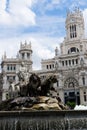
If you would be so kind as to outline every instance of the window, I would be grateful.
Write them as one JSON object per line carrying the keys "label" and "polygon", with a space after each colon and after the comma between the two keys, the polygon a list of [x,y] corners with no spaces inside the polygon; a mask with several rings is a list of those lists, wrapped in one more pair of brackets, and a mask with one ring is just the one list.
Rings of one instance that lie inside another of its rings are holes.
{"label": "window", "polygon": [[54,69],[54,64],[52,65],[53,67]]}
{"label": "window", "polygon": [[16,70],[16,66],[12,67],[15,69],[13,70]]}
{"label": "window", "polygon": [[12,69],[12,64],[10,67],[11,71]]}
{"label": "window", "polygon": [[47,68],[48,70],[48,66],[47,64]]}
{"label": "window", "polygon": [[64,61],[62,61],[62,66],[64,66]]}
{"label": "window", "polygon": [[75,47],[73,47],[68,50],[68,54],[73,53],[79,52],[79,49]]}
{"label": "window", "polygon": [[9,80],[9,76],[7,76],[7,80]]}
{"label": "window", "polygon": [[8,65],[7,66],[7,70],[10,71],[15,71],[16,70],[16,66],[14,65],[10,65],[12,64]]}
{"label": "window", "polygon": [[76,59],[76,64],[78,64],[78,59]]}
{"label": "window", "polygon": [[69,60],[69,65],[71,65],[71,60]]}
{"label": "window", "polygon": [[67,92],[65,92],[64,95],[67,96]]}
{"label": "window", "polygon": [[67,67],[67,60],[65,62]]}
{"label": "window", "polygon": [[71,25],[70,27],[70,33],[71,31]]}
{"label": "window", "polygon": [[77,95],[79,95],[79,92],[77,92]]}
{"label": "window", "polygon": [[75,92],[69,92],[69,96],[71,97],[75,96]]}
{"label": "window", "polygon": [[13,80],[15,80],[15,76],[13,76]]}
{"label": "window", "polygon": [[74,47],[72,47],[71,50],[71,52],[76,52],[76,48]]}
{"label": "window", "polygon": [[14,81],[15,80],[15,76],[7,76],[7,80],[10,81]]}
{"label": "window", "polygon": [[76,31],[76,25],[74,25],[74,31]]}
{"label": "window", "polygon": [[51,66],[50,64],[50,68],[51,70]]}
{"label": "window", "polygon": [[9,65],[7,65],[7,70],[9,70]]}
{"label": "window", "polygon": [[9,99],[9,95],[10,94],[6,93],[6,99]]}
{"label": "window", "polygon": [[86,96],[86,92],[84,90],[84,101],[87,101]]}
{"label": "window", "polygon": [[84,86],[85,84],[85,77],[83,75],[82,80]]}
{"label": "window", "polygon": [[22,59],[24,59],[24,53],[22,53]]}
{"label": "window", "polygon": [[86,101],[86,95],[84,95],[84,101]]}
{"label": "window", "polygon": [[72,63],[74,66],[74,59],[72,59]]}
{"label": "window", "polygon": [[76,25],[72,25],[71,27],[70,25],[70,38],[74,38],[77,37],[76,30]]}
{"label": "window", "polygon": [[27,58],[30,58],[30,55],[31,54],[27,53]]}

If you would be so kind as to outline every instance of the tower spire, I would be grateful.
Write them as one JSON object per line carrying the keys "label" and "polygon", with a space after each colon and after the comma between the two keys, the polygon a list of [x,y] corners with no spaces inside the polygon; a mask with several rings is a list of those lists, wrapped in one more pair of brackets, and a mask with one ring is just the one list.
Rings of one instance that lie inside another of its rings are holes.
{"label": "tower spire", "polygon": [[82,38],[84,34],[84,19],[82,13],[79,9],[78,7],[74,7],[73,11],[68,11],[66,21],[66,29],[67,33],[66,31],[67,37],[65,37],[69,40],[73,39],[74,40],[75,39]]}
{"label": "tower spire", "polygon": [[55,56],[58,56],[59,51],[58,48],[59,47],[56,47],[55,52]]}

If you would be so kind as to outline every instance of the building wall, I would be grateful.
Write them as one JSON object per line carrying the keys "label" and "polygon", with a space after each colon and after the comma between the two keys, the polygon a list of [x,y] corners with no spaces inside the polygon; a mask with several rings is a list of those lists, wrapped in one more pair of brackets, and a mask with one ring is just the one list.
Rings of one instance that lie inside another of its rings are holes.
{"label": "building wall", "polygon": [[[82,13],[79,9],[77,9],[72,12],[69,12],[67,15],[65,24],[66,30],[66,36],[60,46],[61,52],[61,54],[56,53],[59,51],[56,48],[55,51],[55,57],[53,58],[54,60],[54,67],[53,71],[58,77],[59,84],[57,87],[57,91],[63,102],[65,103],[69,101],[73,101],[78,104],[87,104],[87,79],[86,81],[87,77],[87,40],[84,36],[84,21]],[[47,59],[49,60],[43,60],[42,63],[42,67],[43,65],[45,66],[49,65],[50,62],[51,64],[51,59]],[[50,75],[50,71],[52,71],[52,69],[48,71],[48,68],[45,67]]]}
{"label": "building wall", "polygon": [[6,53],[4,55],[2,59],[1,65],[3,77],[3,87],[2,100],[6,100],[4,99],[8,98],[8,93],[11,81],[12,83],[13,81],[16,85],[19,81],[19,79],[17,74],[19,71],[20,67],[22,63],[23,62],[24,62],[26,66],[28,71],[31,71],[32,69],[32,54],[31,43],[29,44],[27,44],[26,40],[24,44],[21,43],[20,46],[20,48],[16,58],[7,58]]}

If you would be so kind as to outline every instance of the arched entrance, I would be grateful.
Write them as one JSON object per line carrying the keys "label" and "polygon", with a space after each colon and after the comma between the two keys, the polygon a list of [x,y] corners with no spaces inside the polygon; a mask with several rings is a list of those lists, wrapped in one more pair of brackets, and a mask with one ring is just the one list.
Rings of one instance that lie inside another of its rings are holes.
{"label": "arched entrance", "polygon": [[78,86],[79,86],[78,82],[74,77],[70,77],[66,79],[64,83],[64,98],[65,104],[68,102],[74,102],[74,103],[79,105],[80,103],[80,97],[79,90]]}

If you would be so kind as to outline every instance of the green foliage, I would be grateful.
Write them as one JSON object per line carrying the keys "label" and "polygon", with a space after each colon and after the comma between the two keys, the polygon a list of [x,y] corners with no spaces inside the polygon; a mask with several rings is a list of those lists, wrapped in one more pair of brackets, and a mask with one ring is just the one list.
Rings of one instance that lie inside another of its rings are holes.
{"label": "green foliage", "polygon": [[71,109],[75,109],[74,108],[76,104],[77,103],[68,101],[67,104]]}

